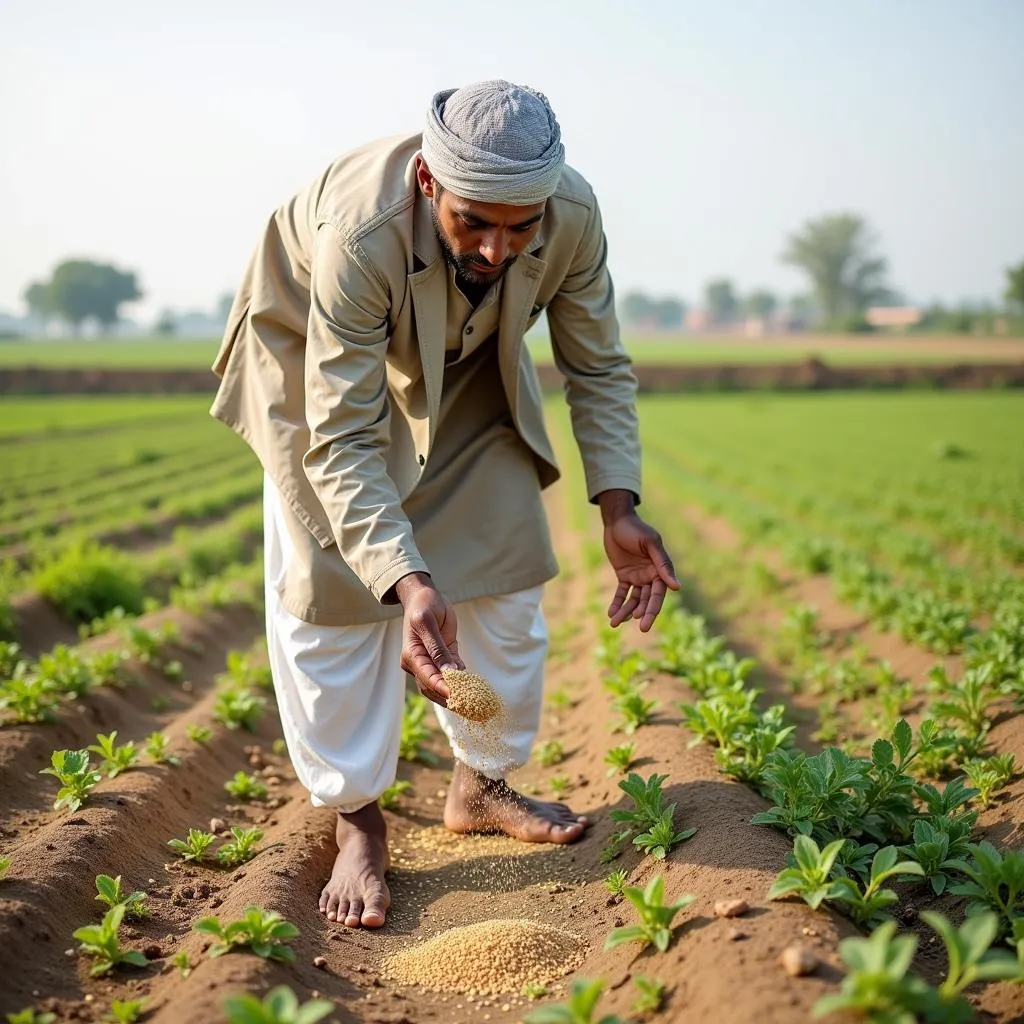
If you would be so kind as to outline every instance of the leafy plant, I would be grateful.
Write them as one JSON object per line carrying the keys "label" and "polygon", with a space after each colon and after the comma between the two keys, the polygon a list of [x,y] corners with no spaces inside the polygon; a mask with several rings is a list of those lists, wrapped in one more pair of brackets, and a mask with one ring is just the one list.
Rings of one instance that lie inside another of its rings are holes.
{"label": "leafy plant", "polygon": [[542,998],[548,993],[548,988],[544,983],[528,982],[523,985],[522,995],[531,1000]]}
{"label": "leafy plant", "polygon": [[213,733],[211,728],[205,725],[197,723],[193,723],[186,726],[186,733],[189,738],[195,742],[201,744],[207,743],[212,737]]}
{"label": "leafy plant", "polygon": [[944,891],[949,881],[948,872],[963,872],[967,865],[962,860],[950,855],[950,832],[936,828],[933,823],[925,819],[920,819],[914,823],[913,843],[900,848],[900,854],[911,858],[921,866],[924,877],[929,880],[934,894],[939,895]]}
{"label": "leafy plant", "polygon": [[604,763],[610,765],[606,773],[609,778],[617,774],[626,774],[634,762],[636,755],[636,743],[629,742],[609,748],[604,757]]}
{"label": "leafy plant", "polygon": [[628,876],[627,871],[620,869],[610,873],[604,880],[604,884],[608,891],[614,895],[622,895]]}
{"label": "leafy plant", "polygon": [[275,911],[267,911],[255,905],[248,905],[241,919],[224,924],[215,916],[203,917],[192,926],[194,931],[212,936],[215,940],[209,951],[209,956],[218,957],[236,948],[247,947],[255,954],[264,958],[290,962],[295,960],[295,951],[286,943],[298,935],[298,929]]}
{"label": "leafy plant", "polygon": [[42,654],[34,668],[34,675],[57,691],[77,699],[83,697],[93,685],[93,677],[88,663],[76,651],[64,644],[57,644],[50,652]]}
{"label": "leafy plant", "polygon": [[89,751],[98,754],[102,759],[99,766],[100,771],[105,771],[108,778],[114,778],[122,771],[138,765],[139,761],[139,756],[133,740],[121,745],[116,745],[117,730],[113,730],[109,735],[97,734],[97,743],[88,747]]}
{"label": "leafy plant", "polygon": [[247,688],[226,688],[220,692],[214,704],[213,711],[214,718],[232,730],[240,728],[252,732],[265,710],[266,699]]}
{"label": "leafy plant", "polygon": [[672,904],[664,905],[664,878],[660,875],[653,878],[644,889],[628,886],[623,889],[623,894],[635,907],[640,917],[640,925],[616,928],[608,937],[605,946],[606,951],[622,943],[637,941],[645,945],[652,944],[661,952],[666,952],[672,937],[672,922],[676,915],[694,901],[695,896],[685,895]]}
{"label": "leafy plant", "polygon": [[124,894],[121,883],[122,875],[114,877],[103,874],[96,876],[95,883],[97,891],[96,899],[111,908],[120,905],[125,906],[125,916],[130,919],[143,919],[147,917],[149,912],[145,904],[147,893],[139,890]]}
{"label": "leafy plant", "polygon": [[230,650],[227,655],[225,672],[219,677],[219,681],[229,682],[239,686],[248,687],[254,686],[260,689],[272,689],[273,685],[272,673],[270,667],[260,661],[254,652],[246,652],[238,650]]}
{"label": "leafy plant", "polygon": [[73,812],[78,810],[101,779],[101,774],[91,768],[88,750],[57,750],[51,754],[51,767],[40,770],[40,774],[47,774],[56,777],[61,784],[54,805],[54,810],[60,810],[65,807]]}
{"label": "leafy plant", "polygon": [[116,649],[111,649],[93,653],[88,660],[89,670],[93,678],[94,684],[98,686],[121,686],[125,681],[123,674],[123,666],[126,659],[126,652]]}
{"label": "leafy plant", "polygon": [[8,856],[0,856],[0,880],[3,880],[7,873],[12,862],[12,858]]}
{"label": "leafy plant", "polygon": [[90,970],[90,975],[94,977],[106,974],[119,964],[124,963],[136,966],[146,966],[148,962],[141,952],[120,949],[119,931],[126,909],[125,904],[118,904],[107,911],[99,925],[90,925],[79,928],[73,932],[73,937],[81,943],[80,949],[88,955],[94,957],[95,961]]}
{"label": "leafy plant", "polygon": [[180,975],[183,979],[189,976],[193,968],[187,951],[182,950],[173,957],[171,961],[173,965],[178,969]]}
{"label": "leafy plant", "polygon": [[235,798],[248,801],[264,800],[268,793],[268,787],[254,776],[239,769],[229,781],[224,784],[224,789]]}
{"label": "leafy plant", "polygon": [[896,847],[886,846],[876,852],[872,861],[870,873],[863,891],[855,880],[848,877],[836,879],[841,891],[839,898],[844,902],[852,917],[858,924],[867,925],[886,918],[885,909],[898,901],[898,896],[893,890],[882,888],[884,882],[898,875],[925,875],[924,870],[920,864],[912,860],[899,861],[899,852]]}
{"label": "leafy plant", "polygon": [[401,729],[399,756],[405,760],[416,761],[429,765],[437,765],[438,758],[424,746],[429,734],[429,729],[426,724],[426,718],[429,708],[429,701],[419,693],[407,694]]}
{"label": "leafy plant", "polygon": [[769,889],[768,900],[774,900],[790,895],[799,895],[815,911],[823,901],[839,898],[843,891],[838,879],[832,880],[833,865],[847,840],[840,838],[830,843],[822,850],[810,836],[799,834],[795,838],[792,856],[793,864],[781,871]]}
{"label": "leafy plant", "polygon": [[404,780],[396,780],[388,787],[384,791],[378,799],[379,806],[383,809],[394,809],[399,803],[400,796],[412,789],[412,784]]}
{"label": "leafy plant", "polygon": [[573,707],[575,702],[570,693],[562,687],[548,692],[546,697],[548,705],[555,713],[565,712]]}
{"label": "leafy plant", "polygon": [[1015,769],[1015,757],[1013,753],[1005,753],[985,759],[966,760],[961,767],[974,788],[977,789],[980,806],[984,808],[990,805],[993,793],[1007,784],[1013,776]]}
{"label": "leafy plant", "polygon": [[638,728],[649,723],[659,704],[656,700],[644,698],[638,690],[631,690],[616,699],[613,703],[613,708],[621,715],[621,720],[615,724],[615,731],[623,731],[628,735],[633,734]]}
{"label": "leafy plant", "polygon": [[190,828],[186,840],[175,839],[168,840],[168,845],[180,855],[184,861],[201,861],[216,837],[213,833],[197,829]]}
{"label": "leafy plant", "polygon": [[59,553],[44,561],[34,575],[33,588],[56,607],[64,617],[74,622],[88,622],[107,613],[120,606],[130,613],[141,612],[143,605],[142,573],[137,560],[127,553],[89,541],[71,544]]}
{"label": "leafy plant", "polygon": [[36,1013],[33,1008],[29,1007],[17,1012],[6,1013],[6,1021],[10,1024],[53,1024],[57,1019],[56,1015],[48,1012]]}
{"label": "leafy plant", "polygon": [[251,860],[257,852],[256,846],[262,839],[264,834],[262,830],[256,827],[245,828],[231,827],[232,838],[218,851],[217,860],[228,866],[234,866]]}
{"label": "leafy plant", "polygon": [[929,676],[935,688],[939,689],[940,698],[931,709],[936,718],[959,723],[964,728],[971,750],[980,750],[991,724],[989,714],[991,706],[1000,699],[1000,692],[994,678],[992,665],[987,663],[976,668],[966,670],[958,682],[952,683],[940,665],[932,669]]}
{"label": "leafy plant", "polygon": [[0,686],[0,708],[9,711],[15,722],[27,724],[32,723],[54,721],[54,710],[59,700],[59,694],[43,678],[26,676],[20,666],[14,676]]}
{"label": "leafy plant", "polygon": [[229,997],[225,1000],[225,1012],[229,1024],[315,1024],[335,1009],[333,1002],[322,999],[314,999],[300,1005],[298,998],[288,986],[280,985],[270,990],[261,1001],[257,996],[248,993]]}
{"label": "leafy plant", "polygon": [[565,753],[564,748],[561,742],[557,740],[550,740],[538,745],[534,753],[535,759],[542,767],[552,767],[562,762],[565,758]]}
{"label": "leafy plant", "polygon": [[603,979],[592,980],[578,979],[572,983],[569,997],[564,1003],[541,1007],[530,1013],[524,1020],[524,1024],[624,1024],[618,1016],[608,1015],[595,1019],[594,1014],[603,989]]}
{"label": "leafy plant", "polygon": [[693,827],[676,831],[674,821],[675,803],[666,808],[657,822],[644,832],[633,838],[633,844],[643,850],[645,854],[653,856],[662,861],[673,847],[696,834],[697,828]]}
{"label": "leafy plant", "polygon": [[665,809],[662,785],[668,776],[664,774],[653,774],[646,780],[636,773],[630,773],[626,779],[619,781],[618,786],[633,802],[633,809],[613,809],[610,813],[611,820],[626,824],[630,831],[644,831],[659,822]]}
{"label": "leafy plant", "polygon": [[665,996],[665,984],[658,979],[650,979],[642,975],[637,975],[632,979],[638,991],[638,995],[632,1006],[633,1012],[639,1014],[656,1013],[661,1009]]}
{"label": "leafy plant", "polygon": [[181,758],[168,750],[169,739],[166,733],[161,731],[154,731],[147,736],[144,751],[145,755],[156,764],[165,764],[176,766],[181,765]]}
{"label": "leafy plant", "polygon": [[144,1012],[145,1004],[147,1000],[145,998],[134,1000],[120,1000],[114,999],[109,1012],[105,1016],[103,1020],[117,1022],[121,1024],[134,1024],[139,1018],[140,1014]]}
{"label": "leafy plant", "polygon": [[967,877],[967,881],[950,887],[950,893],[969,897],[968,914],[978,913],[991,909],[999,915],[1004,931],[1011,931],[1016,918],[1024,916],[1024,853],[1013,850],[1000,851],[987,841],[971,846],[971,858],[962,871]]}
{"label": "leafy plant", "polygon": [[560,799],[566,795],[572,788],[570,777],[567,774],[561,773],[550,777],[548,781],[548,786],[552,794],[556,799]]}

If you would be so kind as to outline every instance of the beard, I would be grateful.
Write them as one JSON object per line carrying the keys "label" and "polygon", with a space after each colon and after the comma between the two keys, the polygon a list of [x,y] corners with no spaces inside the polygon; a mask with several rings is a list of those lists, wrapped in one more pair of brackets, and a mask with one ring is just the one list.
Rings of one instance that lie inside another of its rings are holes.
{"label": "beard", "polygon": [[479,273],[473,267],[489,267],[493,266],[481,257],[464,254],[460,255],[456,253],[438,218],[433,199],[430,204],[431,216],[435,231],[447,264],[454,268],[456,281],[460,286],[467,286],[473,290],[486,289],[493,283],[500,280],[516,260],[517,256],[511,256],[502,263],[500,271]]}

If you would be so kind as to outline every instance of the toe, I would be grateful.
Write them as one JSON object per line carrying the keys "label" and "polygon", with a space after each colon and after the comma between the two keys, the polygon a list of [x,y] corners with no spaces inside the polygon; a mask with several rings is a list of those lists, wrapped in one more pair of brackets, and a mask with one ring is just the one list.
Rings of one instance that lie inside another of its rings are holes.
{"label": "toe", "polygon": [[328,906],[327,918],[333,921],[342,921],[347,913],[348,907],[348,901],[337,896],[333,896]]}
{"label": "toe", "polygon": [[566,824],[555,823],[550,826],[551,835],[548,841],[561,844],[571,843],[580,838],[584,830],[584,826],[578,822],[571,822]]}
{"label": "toe", "polygon": [[326,914],[329,905],[330,895],[326,887],[322,892],[319,899],[318,909],[321,914]]}
{"label": "toe", "polygon": [[386,913],[389,906],[389,899],[385,892],[379,891],[366,894],[365,908],[361,916],[361,923],[368,927],[380,927],[385,923]]}
{"label": "toe", "polygon": [[344,919],[344,924],[348,927],[358,927],[360,923],[364,908],[363,899],[356,898],[351,901]]}

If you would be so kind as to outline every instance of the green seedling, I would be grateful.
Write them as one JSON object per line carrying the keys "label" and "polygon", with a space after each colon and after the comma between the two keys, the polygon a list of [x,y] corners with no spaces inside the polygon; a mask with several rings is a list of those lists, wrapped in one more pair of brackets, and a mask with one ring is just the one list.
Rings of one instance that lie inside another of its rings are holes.
{"label": "green seedling", "polygon": [[557,714],[563,713],[571,709],[576,702],[565,688],[559,688],[549,691],[546,697],[547,703],[550,709]]}
{"label": "green seedling", "polygon": [[532,1000],[543,998],[548,994],[548,989],[545,984],[532,982],[528,982],[523,985],[522,993],[523,997]]}
{"label": "green seedling", "polygon": [[290,962],[295,960],[295,951],[286,943],[298,935],[298,929],[275,911],[267,911],[255,905],[248,905],[241,919],[224,924],[215,916],[202,918],[193,925],[193,930],[213,937],[214,941],[209,950],[209,957],[218,957],[237,948],[246,947],[262,958]]}
{"label": "green seedling", "polygon": [[798,895],[813,909],[818,909],[822,902],[839,898],[843,891],[838,879],[833,879],[833,865],[847,841],[841,838],[830,843],[822,850],[810,836],[799,834],[795,837],[793,853],[786,861],[792,861],[792,865],[782,870],[769,889],[768,900],[774,900],[790,895]]}
{"label": "green seedling", "polygon": [[257,853],[257,845],[262,839],[264,834],[262,830],[256,827],[245,828],[231,827],[233,839],[228,841],[218,852],[217,857],[218,861],[227,866],[233,867],[251,860]]}
{"label": "green seedling", "polygon": [[276,738],[273,742],[271,746],[272,753],[279,756],[284,756],[287,752],[287,744],[283,738]]}
{"label": "green seedling", "polygon": [[993,910],[999,915],[1004,931],[1009,932],[1015,919],[1024,915],[1024,853],[1013,850],[999,851],[987,840],[971,847],[971,858],[962,872],[967,876],[967,881],[949,887],[951,893],[968,897],[968,914],[980,913],[986,910]]}
{"label": "green seedling", "polygon": [[99,925],[88,925],[73,931],[73,937],[79,941],[81,951],[94,958],[95,962],[90,969],[90,976],[97,977],[106,974],[120,963],[143,967],[149,963],[140,951],[121,950],[119,939],[119,931],[126,909],[125,904],[118,904],[107,911]]}
{"label": "green seedling", "polygon": [[564,760],[566,756],[564,748],[561,742],[557,740],[550,740],[538,745],[534,753],[535,759],[542,767],[552,767],[559,764]]}
{"label": "green seedling", "polygon": [[273,688],[272,672],[268,665],[262,663],[258,660],[258,655],[237,650],[230,650],[226,659],[226,669],[217,680],[245,687],[254,687],[268,690]]}
{"label": "green seedling", "polygon": [[136,1000],[113,1000],[110,1009],[103,1019],[106,1021],[118,1022],[116,1024],[135,1024],[143,1012],[147,1000],[143,998]]}
{"label": "green seedling", "polygon": [[12,862],[12,858],[8,856],[0,856],[0,880],[4,880]]}
{"label": "green seedling", "polygon": [[298,998],[290,988],[284,985],[279,985],[270,990],[262,1000],[251,994],[243,994],[226,998],[224,1007],[228,1024],[315,1024],[334,1010],[335,1006],[332,1002],[322,999],[314,999],[300,1005]]}
{"label": "green seedling", "polygon": [[204,859],[207,850],[217,837],[212,833],[197,829],[190,828],[186,840],[175,839],[168,840],[168,845],[186,861],[194,861],[198,862]]}
{"label": "green seedling", "polygon": [[393,809],[398,806],[401,795],[411,790],[412,786],[410,782],[403,780],[396,780],[382,793],[378,799],[379,806],[384,809]]}
{"label": "green seedling", "polygon": [[940,698],[932,707],[932,713],[940,720],[957,723],[961,728],[970,748],[976,753],[982,748],[991,724],[990,713],[992,707],[1001,697],[991,664],[987,663],[979,667],[967,670],[956,684],[950,681],[944,669],[940,666],[934,667],[928,675]]}
{"label": "green seedling", "polygon": [[6,1021],[10,1024],[53,1024],[57,1019],[56,1015],[48,1012],[36,1013],[33,1008],[29,1007],[17,1012],[6,1013]]}
{"label": "green seedling", "polygon": [[229,794],[238,799],[248,801],[256,801],[265,799],[268,794],[268,787],[254,776],[239,769],[229,781],[224,784],[224,788]]}
{"label": "green seedling", "polygon": [[38,662],[34,667],[35,676],[56,691],[77,699],[83,697],[93,685],[94,680],[88,663],[74,650],[63,644],[57,644],[51,652],[41,655]]}
{"label": "green seedling", "polygon": [[659,860],[664,860],[673,847],[681,843],[695,834],[698,828],[693,827],[676,831],[674,821],[675,803],[664,810],[659,820],[646,831],[633,838],[633,845]]}
{"label": "green seedling", "polygon": [[177,968],[181,977],[184,979],[189,976],[193,968],[187,951],[182,950],[173,957],[171,961],[173,966]]}
{"label": "green seedling", "polygon": [[595,1011],[603,989],[603,979],[592,980],[578,979],[572,983],[569,998],[563,1003],[542,1007],[530,1013],[524,1020],[524,1024],[625,1024],[618,1016],[606,1015],[599,1018],[595,1018]]}
{"label": "green seedling", "polygon": [[672,938],[672,921],[678,913],[688,907],[695,900],[695,896],[685,895],[673,904],[664,905],[664,878],[659,875],[652,879],[645,888],[626,886],[622,893],[638,911],[641,921],[639,925],[615,928],[606,941],[605,951],[620,944],[634,941],[654,945],[661,953],[667,950]]}
{"label": "green seedling", "polygon": [[563,797],[572,789],[571,778],[566,774],[562,773],[551,776],[548,781],[548,787],[551,793],[559,800]]}
{"label": "green seedling", "polygon": [[609,778],[617,774],[626,774],[635,761],[637,748],[635,743],[629,742],[609,748],[604,757],[604,761],[609,767],[606,774]]}
{"label": "green seedling", "polygon": [[127,894],[123,892],[121,883],[122,875],[114,877],[103,874],[96,876],[95,882],[97,893],[95,899],[105,904],[110,908],[120,905],[125,906],[125,917],[138,920],[148,917],[149,912],[146,906],[147,893],[143,891],[134,891]]}
{"label": "green seedling", "polygon": [[167,734],[161,731],[154,731],[147,736],[144,751],[145,756],[150,759],[153,763],[177,766],[181,764],[181,758],[168,750],[169,740]]}
{"label": "green seedling", "polygon": [[979,805],[984,809],[991,804],[993,793],[1006,785],[1013,776],[1015,769],[1015,757],[1013,753],[1005,753],[985,759],[968,760],[963,763],[962,768],[971,784],[978,792]]}
{"label": "green seedling", "polygon": [[924,876],[925,872],[920,864],[912,860],[899,861],[899,852],[896,847],[888,846],[877,851],[873,858],[869,877],[863,891],[854,879],[843,877],[836,880],[841,889],[839,898],[846,906],[853,920],[862,925],[868,925],[887,919],[886,909],[898,902],[898,896],[893,890],[882,888],[884,882],[898,875],[909,875]]}
{"label": "green seedling", "polygon": [[614,895],[622,895],[628,876],[627,871],[620,869],[610,873],[604,880],[604,884],[608,891]]}
{"label": "green seedling", "polygon": [[131,657],[145,664],[158,665],[160,656],[166,646],[178,640],[180,631],[175,623],[168,622],[158,628],[148,629],[129,621],[124,624],[121,630],[128,651]]}
{"label": "green seedling", "polygon": [[650,723],[653,713],[659,708],[659,701],[645,699],[639,691],[633,690],[617,698],[613,704],[613,708],[621,715],[621,720],[615,724],[615,731],[622,731],[631,736],[638,728]]}
{"label": "green seedling", "polygon": [[631,1008],[633,1012],[641,1015],[646,1014],[657,1013],[662,1007],[665,997],[665,984],[658,979],[650,979],[641,975],[636,975],[633,980],[638,994]]}
{"label": "green seedling", "polygon": [[126,653],[120,650],[106,650],[93,654],[88,660],[89,668],[96,686],[121,686],[125,681],[123,674],[123,669]]}
{"label": "green seedling", "polygon": [[205,725],[193,723],[186,726],[186,733],[189,738],[195,742],[201,744],[205,744],[212,738],[213,732],[211,728]]}
{"label": "green seedling", "polygon": [[97,743],[86,748],[91,752],[95,753],[102,758],[99,767],[101,772],[105,771],[110,779],[114,778],[123,771],[139,765],[139,755],[133,740],[121,745],[116,745],[117,729],[107,735],[97,734]]}
{"label": "green seedling", "polygon": [[179,660],[172,660],[165,663],[162,668],[162,672],[167,679],[176,682],[180,682],[184,676],[184,666]]}
{"label": "green seedling", "polygon": [[929,986],[919,978],[907,976],[917,945],[916,935],[897,936],[895,922],[887,922],[876,928],[868,938],[853,937],[840,941],[838,952],[848,969],[838,993],[822,997],[814,1006],[813,1017],[817,1018],[841,1011],[852,1011],[863,1015],[864,1019],[892,1024],[915,1024],[930,994]]}
{"label": "green seedling", "polygon": [[15,722],[24,724],[53,721],[56,717],[54,711],[59,701],[59,695],[50,684],[38,677],[27,677],[19,666],[15,675],[0,686],[0,709],[6,710]]}
{"label": "green seedling", "polygon": [[950,880],[948,872],[964,872],[966,865],[963,860],[950,855],[951,832],[936,827],[933,823],[925,819],[920,819],[914,823],[913,836],[913,843],[900,848],[900,854],[915,861],[921,866],[924,878],[928,879],[935,894],[939,895],[944,892]]}
{"label": "green seedling", "polygon": [[27,665],[22,649],[17,642],[0,640],[0,678],[5,680],[11,678],[21,665]]}
{"label": "green seedling", "polygon": [[233,731],[239,728],[252,732],[265,710],[266,699],[247,688],[226,688],[220,692],[214,704],[213,711],[214,718]]}
{"label": "green seedling", "polygon": [[424,696],[417,694],[407,694],[401,729],[399,756],[407,761],[417,761],[429,765],[437,765],[438,758],[424,746],[430,734],[426,722],[430,702]]}
{"label": "green seedling", "polygon": [[54,810],[65,808],[73,812],[78,810],[101,779],[101,774],[91,768],[88,750],[57,750],[51,754],[51,767],[40,770],[40,774],[47,774],[56,777],[61,784],[54,805]]}
{"label": "green seedling", "polygon": [[630,773],[626,779],[619,781],[618,786],[633,802],[633,809],[613,809],[610,813],[610,819],[627,826],[626,833],[644,831],[659,823],[665,810],[662,785],[668,776],[664,774],[653,774],[646,780],[636,773]]}

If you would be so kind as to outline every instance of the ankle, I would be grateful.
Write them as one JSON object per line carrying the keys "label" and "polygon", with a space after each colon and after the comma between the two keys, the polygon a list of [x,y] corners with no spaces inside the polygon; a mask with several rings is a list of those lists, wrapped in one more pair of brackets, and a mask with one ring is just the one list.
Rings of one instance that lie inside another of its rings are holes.
{"label": "ankle", "polygon": [[385,827],[385,823],[382,812],[377,802],[374,801],[353,812],[338,812],[339,824],[343,824],[362,832],[382,833]]}

